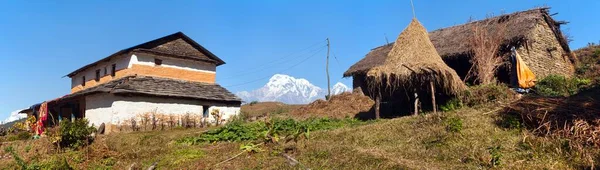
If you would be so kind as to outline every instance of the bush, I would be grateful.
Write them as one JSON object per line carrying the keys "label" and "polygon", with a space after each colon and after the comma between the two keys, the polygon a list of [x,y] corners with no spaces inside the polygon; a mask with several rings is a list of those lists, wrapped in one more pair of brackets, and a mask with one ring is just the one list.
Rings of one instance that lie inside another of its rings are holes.
{"label": "bush", "polygon": [[592,56],[595,58],[599,58],[600,56],[600,49],[596,49],[593,54]]}
{"label": "bush", "polygon": [[354,119],[344,119],[340,120],[336,119],[321,118],[319,119],[311,119],[303,121],[297,121],[293,119],[274,119],[267,122],[259,122],[245,123],[241,121],[234,121],[229,123],[222,127],[204,133],[197,137],[188,137],[178,140],[179,143],[196,144],[206,142],[229,141],[229,142],[238,141],[244,141],[264,139],[268,139],[269,137],[288,136],[292,135],[297,137],[300,133],[304,133],[307,137],[310,133],[310,131],[331,129],[348,125],[356,124],[360,122]]}
{"label": "bush", "polygon": [[521,120],[518,116],[514,115],[505,115],[502,119],[500,123],[500,126],[504,128],[511,129],[519,129],[523,127],[521,121]]}
{"label": "bush", "polygon": [[454,117],[450,118],[449,117],[446,121],[446,130],[449,132],[460,132],[462,130],[463,126],[463,124],[462,119]]}
{"label": "bush", "polygon": [[32,135],[29,132],[25,131],[20,131],[15,134],[9,135],[8,134],[7,139],[8,141],[25,140],[31,139]]}
{"label": "bush", "polygon": [[60,145],[65,147],[76,148],[83,146],[88,145],[90,141],[90,135],[96,131],[96,128],[92,126],[88,126],[88,119],[78,119],[73,122],[69,121],[64,121],[60,122],[59,130],[58,133]]}
{"label": "bush", "polygon": [[492,102],[501,101],[505,101],[509,100],[513,98],[515,93],[511,90],[504,84],[489,84],[487,85],[471,86],[468,91],[466,91],[463,99],[464,103],[468,106],[474,106]]}
{"label": "bush", "polygon": [[462,101],[456,98],[454,98],[448,101],[444,104],[440,106],[440,109],[445,112],[447,112],[459,109],[463,107],[463,105]]}
{"label": "bush", "polygon": [[257,101],[253,101],[249,103],[250,106],[260,103]]}
{"label": "bush", "polygon": [[564,76],[556,75],[549,75],[543,79],[538,82],[535,87],[535,92],[540,95],[545,96],[553,97],[562,96],[568,96],[573,95],[579,92],[583,88],[591,84],[591,80],[587,79],[579,78],[565,78]]}

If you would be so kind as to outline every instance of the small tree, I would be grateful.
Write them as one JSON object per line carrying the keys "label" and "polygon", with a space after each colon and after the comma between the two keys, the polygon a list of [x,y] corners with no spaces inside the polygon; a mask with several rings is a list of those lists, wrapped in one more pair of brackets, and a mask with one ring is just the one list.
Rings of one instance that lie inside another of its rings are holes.
{"label": "small tree", "polygon": [[502,63],[502,59],[499,53],[500,47],[504,40],[507,25],[506,22],[497,21],[493,20],[486,23],[481,23],[484,25],[477,24],[473,24],[472,29],[472,35],[469,39],[469,44],[471,48],[472,52],[471,62],[472,66],[464,80],[471,77],[474,77],[476,82],[484,85],[494,83],[495,79],[495,74],[498,68]]}
{"label": "small tree", "polygon": [[96,132],[96,128],[93,126],[88,126],[88,119],[78,119],[73,122],[69,121],[64,121],[60,122],[59,130],[58,134],[60,137],[59,142],[60,146],[63,146],[73,148],[77,148],[89,144],[90,140],[90,135],[95,132]]}

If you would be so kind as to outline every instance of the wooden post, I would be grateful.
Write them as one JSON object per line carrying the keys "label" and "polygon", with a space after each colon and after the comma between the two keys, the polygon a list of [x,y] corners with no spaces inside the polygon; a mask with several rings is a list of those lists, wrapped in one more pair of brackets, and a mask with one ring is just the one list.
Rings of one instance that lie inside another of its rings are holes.
{"label": "wooden post", "polygon": [[380,107],[381,99],[381,95],[377,95],[376,97],[375,106],[375,117],[376,119],[380,119]]}
{"label": "wooden post", "polygon": [[414,115],[418,115],[418,104],[419,100],[418,95],[416,92],[416,88],[415,90],[415,94],[414,92],[415,99],[414,106]]}
{"label": "wooden post", "polygon": [[433,81],[430,81],[431,93],[432,100],[433,110],[434,114],[437,113],[436,103],[435,94],[435,89]]}
{"label": "wooden post", "polygon": [[329,38],[326,39],[327,43],[327,54],[326,67],[327,79],[328,93],[327,100],[328,100],[332,97],[331,94],[330,78],[329,73],[329,59],[330,47],[330,43]]}

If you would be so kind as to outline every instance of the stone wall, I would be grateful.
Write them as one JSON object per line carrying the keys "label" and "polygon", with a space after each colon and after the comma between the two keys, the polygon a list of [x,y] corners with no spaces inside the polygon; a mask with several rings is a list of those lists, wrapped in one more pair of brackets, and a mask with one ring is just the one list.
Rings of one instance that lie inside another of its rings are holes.
{"label": "stone wall", "polygon": [[529,68],[536,74],[536,78],[539,80],[551,74],[562,75],[569,77],[574,74],[574,67],[565,51],[563,49],[553,32],[545,21],[539,20],[537,26],[532,30],[527,38],[527,43],[517,50],[517,51]]}

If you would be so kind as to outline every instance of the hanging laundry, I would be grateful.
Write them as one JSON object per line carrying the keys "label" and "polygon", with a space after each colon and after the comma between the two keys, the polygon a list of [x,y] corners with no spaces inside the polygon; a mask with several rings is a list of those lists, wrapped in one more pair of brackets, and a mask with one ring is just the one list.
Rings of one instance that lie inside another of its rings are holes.
{"label": "hanging laundry", "polygon": [[517,69],[513,69],[513,71],[516,71],[516,76],[519,88],[527,89],[531,88],[536,85],[535,84],[536,80],[537,82],[535,75],[529,68],[525,63],[520,56],[513,47],[512,49],[512,53],[513,61],[515,61],[516,62],[512,65]]}
{"label": "hanging laundry", "polygon": [[41,136],[44,131],[44,123],[46,122],[48,115],[48,106],[47,102],[43,102],[40,106],[38,113],[39,113],[38,118],[36,134]]}

